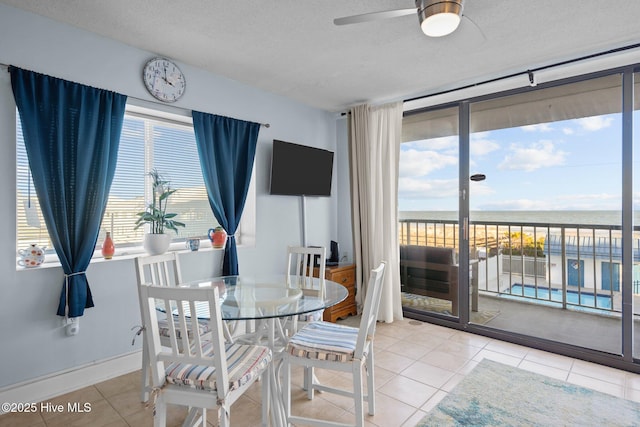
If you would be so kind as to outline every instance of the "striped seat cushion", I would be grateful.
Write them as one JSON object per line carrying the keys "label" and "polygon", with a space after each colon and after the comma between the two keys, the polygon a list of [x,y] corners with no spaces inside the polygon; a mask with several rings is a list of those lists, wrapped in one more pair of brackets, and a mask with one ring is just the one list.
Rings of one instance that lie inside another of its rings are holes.
{"label": "striped seat cushion", "polygon": [[[171,336],[170,331],[169,323],[167,319],[158,319],[159,332],[160,336],[167,338]],[[199,329],[199,335],[203,335],[209,332],[210,330],[208,321],[198,321]],[[192,339],[192,331],[191,324],[188,324],[188,331],[189,339]],[[177,333],[176,338],[181,340],[181,332],[178,328],[175,333]]]}
{"label": "striped seat cushion", "polygon": [[[272,354],[270,349],[264,346],[231,344],[226,344],[226,349],[229,389],[234,390],[258,377],[269,364],[272,359]],[[168,383],[208,391],[217,391],[216,376],[216,367],[179,363],[174,362],[167,366],[165,370],[166,379]],[[213,345],[209,342],[205,342],[202,346],[204,355],[213,356]]]}
{"label": "striped seat cushion", "polygon": [[357,328],[321,321],[311,323],[299,330],[294,336],[290,338],[287,348],[287,352],[294,356],[303,358],[343,362],[348,362],[353,360],[358,333],[358,328]]}

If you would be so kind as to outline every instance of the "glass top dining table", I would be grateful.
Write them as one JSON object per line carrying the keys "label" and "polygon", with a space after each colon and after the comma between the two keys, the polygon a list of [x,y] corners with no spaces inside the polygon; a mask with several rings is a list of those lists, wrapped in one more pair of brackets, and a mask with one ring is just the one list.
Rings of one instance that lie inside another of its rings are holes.
{"label": "glass top dining table", "polygon": [[[180,287],[205,287],[218,286],[222,312],[222,320],[252,320],[285,317],[315,312],[328,308],[345,300],[348,295],[347,289],[339,283],[325,280],[325,288],[323,297],[319,295],[319,282],[318,278],[313,278],[311,283],[306,282],[303,287],[292,284],[287,286],[286,276],[256,277],[239,275],[237,276],[224,276],[182,283]],[[203,305],[201,311],[196,307],[198,318],[209,319],[208,308]]]}
{"label": "glass top dining table", "polygon": [[[300,314],[318,312],[341,302],[348,296],[348,291],[343,285],[325,279],[324,293],[320,293],[319,278],[307,278],[301,283],[292,283],[285,275],[269,277],[254,277],[240,275],[236,276],[225,276],[183,283],[177,286],[186,287],[218,287],[222,320],[229,321],[255,320],[261,325],[243,335],[234,334],[233,341],[267,345],[274,353],[274,362],[270,364],[268,377],[270,393],[268,398],[271,403],[262,406],[263,411],[270,411],[271,425],[281,426],[286,424],[286,414],[278,370],[281,364],[281,351],[287,343],[288,335],[282,322],[278,318],[294,318]],[[199,319],[206,320],[210,318],[208,304],[196,304],[194,308]],[[190,310],[189,306],[184,306],[187,316]]]}

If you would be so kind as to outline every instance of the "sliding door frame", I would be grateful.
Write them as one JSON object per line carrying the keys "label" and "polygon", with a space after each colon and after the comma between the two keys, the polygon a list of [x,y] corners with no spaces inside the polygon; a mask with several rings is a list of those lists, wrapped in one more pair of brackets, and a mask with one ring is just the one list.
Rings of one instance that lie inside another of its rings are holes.
{"label": "sliding door frame", "polygon": [[[629,67],[624,70],[622,77],[622,187],[622,229],[623,233],[622,246],[622,340],[622,360],[627,363],[633,363],[633,342],[634,338],[633,305],[633,238],[634,228],[633,219],[634,215],[633,208],[633,117],[634,95],[634,67]],[[623,238],[630,235],[631,238]]]}
{"label": "sliding door frame", "polygon": [[[571,357],[578,358],[633,372],[640,373],[640,360],[633,357],[634,326],[633,313],[633,148],[634,73],[640,71],[640,64],[634,64],[546,83],[533,87],[520,88],[411,111],[405,112],[405,115],[457,106],[459,110],[459,246],[459,318],[446,317],[408,310],[406,314],[412,317],[432,323],[467,331],[473,333]],[[621,355],[613,354],[537,337],[494,329],[483,325],[470,323],[469,272],[469,173],[470,151],[470,105],[477,102],[594,79],[620,73],[622,81],[622,169],[620,178],[622,182],[622,229],[623,237],[622,260],[622,344]]]}
{"label": "sliding door frame", "polygon": [[459,202],[458,206],[459,220],[459,260],[458,264],[459,272],[458,276],[459,314],[459,323],[463,325],[468,325],[470,321],[469,305],[470,307],[469,294],[469,218],[470,214],[469,209],[469,178],[470,170],[469,166],[470,158],[470,154],[469,101],[462,101],[459,106]]}

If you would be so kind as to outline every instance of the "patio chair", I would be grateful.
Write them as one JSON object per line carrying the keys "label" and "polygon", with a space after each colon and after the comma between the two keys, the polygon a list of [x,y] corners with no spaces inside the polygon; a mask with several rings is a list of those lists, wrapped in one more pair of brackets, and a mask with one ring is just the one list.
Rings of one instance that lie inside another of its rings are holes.
{"label": "patio chair", "polygon": [[[230,407],[257,379],[262,378],[272,359],[272,350],[263,346],[225,343],[218,290],[217,286],[197,288],[156,286],[143,284],[140,288],[142,317],[147,328],[146,339],[152,376],[152,399],[154,403],[154,427],[166,426],[167,404],[176,404],[190,407],[185,425],[198,424],[207,425],[207,409],[218,409],[217,425],[223,427],[230,426]],[[198,319],[190,313],[197,313],[196,305],[208,307],[210,340],[203,340],[201,335],[189,333],[200,327]],[[163,347],[161,343],[162,336],[158,320],[159,310],[172,314],[167,319],[170,330],[177,331],[169,337],[170,348]],[[264,404],[268,406],[269,382],[265,376],[262,385],[262,396]],[[267,411],[263,411],[263,425],[267,425]]]}
{"label": "patio chair", "polygon": [[[284,394],[286,414],[289,423],[319,426],[353,426],[362,427],[364,423],[364,415],[363,400],[367,401],[369,414],[374,416],[375,410],[374,365],[373,344],[377,314],[380,302],[384,272],[387,263],[383,262],[370,272],[366,296],[359,329],[327,322],[313,322],[300,329],[289,341],[284,357]],[[301,366],[305,368],[305,381],[308,399],[313,399],[314,390],[322,391],[352,397],[355,405],[355,424],[344,424],[298,416],[291,414],[291,366]],[[319,384],[314,378],[312,369],[317,368],[352,373],[353,390],[344,390]],[[367,393],[363,395],[363,367],[365,371],[367,387]]]}

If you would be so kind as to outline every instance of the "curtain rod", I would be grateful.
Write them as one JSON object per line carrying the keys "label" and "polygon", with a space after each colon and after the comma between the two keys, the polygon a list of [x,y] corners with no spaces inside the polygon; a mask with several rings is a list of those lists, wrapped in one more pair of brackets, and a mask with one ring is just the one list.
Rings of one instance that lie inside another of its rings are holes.
{"label": "curtain rod", "polygon": [[[166,106],[172,108],[181,108],[172,106],[174,105],[159,102],[159,101],[152,100],[140,98],[134,96],[126,95],[128,99],[129,98],[147,103],[152,103],[154,104]],[[9,64],[0,63],[0,67],[4,67],[8,71],[9,66],[12,66]],[[261,127],[270,128],[270,124],[268,123],[259,123]],[[189,112],[193,111],[193,110],[186,108],[182,110],[184,110]]]}
{"label": "curtain rod", "polygon": [[427,95],[415,97],[403,100],[403,102],[407,102],[419,100],[431,97],[450,93],[490,83],[492,83],[523,75],[527,75],[532,86],[536,84],[534,73],[541,71],[582,61],[637,48],[640,47],[640,43],[636,43],[634,44],[601,52],[563,61],[556,63],[523,71],[517,72],[477,83],[464,86]]}
{"label": "curtain rod", "polygon": [[[408,102],[421,100],[429,98],[461,91],[483,85],[497,82],[520,76],[527,76],[531,86],[535,86],[537,83],[534,73],[566,65],[568,65],[582,61],[596,58],[611,54],[623,52],[629,50],[635,49],[640,47],[640,42],[634,44],[584,56],[544,66],[513,73],[476,83],[470,84],[456,88],[442,91],[426,95],[419,96],[402,100],[402,102]],[[343,116],[350,114],[350,110],[346,112],[341,112],[340,115]]]}

